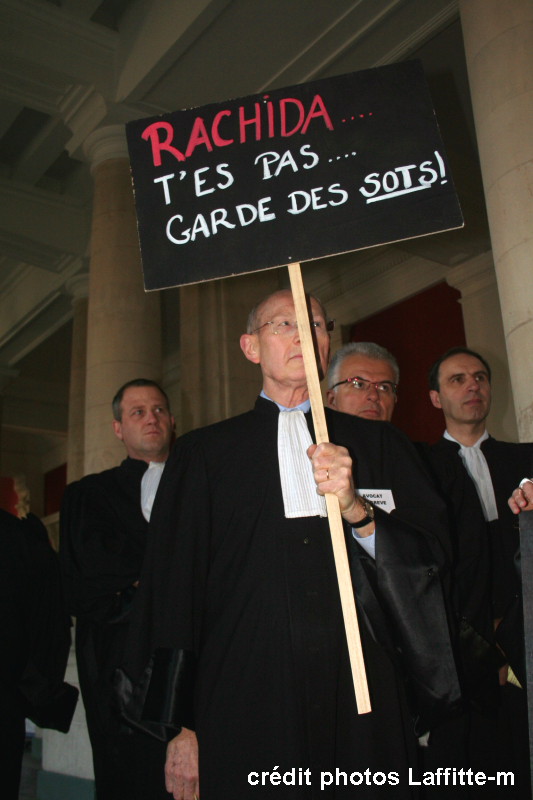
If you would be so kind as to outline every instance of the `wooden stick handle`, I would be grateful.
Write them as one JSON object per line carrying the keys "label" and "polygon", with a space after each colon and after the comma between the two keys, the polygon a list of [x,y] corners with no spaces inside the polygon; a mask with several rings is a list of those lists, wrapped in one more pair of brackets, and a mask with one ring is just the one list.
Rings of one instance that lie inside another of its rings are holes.
{"label": "wooden stick handle", "polygon": [[[371,709],[352,584],[346,548],[342,518],[337,496],[327,493],[325,497],[342,608],[358,713],[368,713]],[[298,326],[305,370],[317,443],[328,442],[329,438],[321,393],[314,347],[309,321],[309,316],[303,284],[300,263],[293,263],[288,267]]]}

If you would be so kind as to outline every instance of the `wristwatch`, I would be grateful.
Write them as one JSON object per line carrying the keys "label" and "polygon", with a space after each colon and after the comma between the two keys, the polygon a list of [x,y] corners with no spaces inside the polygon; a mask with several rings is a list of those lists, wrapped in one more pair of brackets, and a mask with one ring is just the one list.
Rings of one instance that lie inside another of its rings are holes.
{"label": "wristwatch", "polygon": [[361,528],[365,526],[374,520],[374,508],[372,504],[363,496],[358,496],[358,500],[359,500],[365,512],[365,516],[359,521],[355,523],[351,523],[351,527],[357,529]]}

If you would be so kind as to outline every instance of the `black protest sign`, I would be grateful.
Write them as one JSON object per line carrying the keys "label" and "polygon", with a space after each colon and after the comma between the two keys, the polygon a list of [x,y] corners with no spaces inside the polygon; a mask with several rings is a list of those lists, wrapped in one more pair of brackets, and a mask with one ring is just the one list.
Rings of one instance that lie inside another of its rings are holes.
{"label": "black protest sign", "polygon": [[135,197],[145,285],[150,290],[202,281],[289,264],[460,227],[462,217],[427,86],[419,61],[410,61],[268,92],[244,98],[134,121],[126,125]]}

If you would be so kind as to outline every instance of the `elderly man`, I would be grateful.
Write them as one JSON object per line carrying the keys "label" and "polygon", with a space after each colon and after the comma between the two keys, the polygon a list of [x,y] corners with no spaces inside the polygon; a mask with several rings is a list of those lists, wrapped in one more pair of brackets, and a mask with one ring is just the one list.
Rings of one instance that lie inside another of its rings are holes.
{"label": "elderly man", "polygon": [[79,678],[93,754],[97,800],[126,800],[163,797],[167,796],[161,776],[165,755],[163,745],[142,733],[131,729],[123,723],[115,707],[112,686],[113,671],[120,663],[132,602],[136,593],[147,541],[148,522],[156,490],[170,447],[174,424],[166,394],[154,381],[136,378],[120,388],[112,401],[114,433],[124,445],[128,457],[117,467],[87,476],[67,487],[62,504],[61,521],[60,558],[70,613],[76,617],[76,649]]}
{"label": "elderly man", "polygon": [[[411,688],[419,700],[432,682],[429,715],[457,700],[457,687],[438,572],[444,560],[440,545],[442,507],[406,438],[396,429],[326,410],[331,442],[312,444],[307,383],[291,291],[278,291],[254,308],[240,343],[245,357],[262,368],[263,389],[253,411],[188,434],[177,441],[163,476],[151,519],[151,548],[142,574],[136,624],[123,672],[136,688],[125,711],[148,728],[157,721],[174,737],[168,746],[167,786],[177,800],[224,798],[321,798],[342,796],[410,798],[415,790],[407,778],[416,739],[406,710],[402,678],[391,662],[391,652],[412,655]],[[336,494],[345,525],[360,608],[361,629],[372,705],[372,713],[357,715],[323,494]],[[323,307],[312,298],[312,324],[322,369],[327,366],[329,348],[328,321]],[[390,515],[365,501],[357,487],[390,488],[396,508]]]}
{"label": "elderly man", "polygon": [[522,477],[530,472],[533,453],[532,445],[501,442],[494,439],[487,433],[487,420],[491,404],[491,372],[489,364],[481,355],[467,348],[459,347],[445,352],[432,366],[429,372],[430,399],[433,405],[443,411],[446,429],[442,439],[428,448],[427,455],[443,494],[447,499],[457,536],[455,544],[454,585],[455,604],[461,618],[462,641],[477,657],[463,677],[470,683],[465,695],[472,700],[466,735],[469,765],[511,770],[516,774],[512,797],[529,798],[531,794],[527,740],[527,709],[523,690],[508,682],[508,667],[502,665],[499,672],[501,686],[498,690],[497,670],[504,660],[494,648],[494,637],[523,683],[524,677],[520,578],[515,561],[519,546],[518,529],[507,499]]}
{"label": "elderly man", "polygon": [[329,407],[338,411],[369,419],[390,421],[397,401],[397,391],[399,380],[399,366],[394,356],[380,345],[370,342],[352,342],[341,347],[332,357],[328,371],[327,380],[328,385],[327,400]]}

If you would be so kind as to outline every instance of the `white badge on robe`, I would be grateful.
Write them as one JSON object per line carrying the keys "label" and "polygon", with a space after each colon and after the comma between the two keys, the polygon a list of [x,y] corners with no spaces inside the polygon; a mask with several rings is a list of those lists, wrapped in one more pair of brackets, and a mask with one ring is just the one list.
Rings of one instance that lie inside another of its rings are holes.
{"label": "white badge on robe", "polygon": [[285,517],[290,518],[317,516],[327,517],[327,512],[325,498],[317,493],[316,483],[313,476],[312,465],[306,451],[313,442],[302,410],[280,411],[278,425],[278,453],[282,493],[284,504]]}

